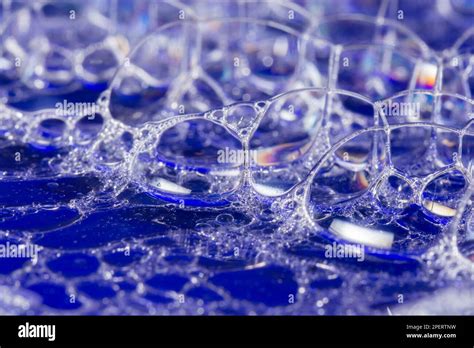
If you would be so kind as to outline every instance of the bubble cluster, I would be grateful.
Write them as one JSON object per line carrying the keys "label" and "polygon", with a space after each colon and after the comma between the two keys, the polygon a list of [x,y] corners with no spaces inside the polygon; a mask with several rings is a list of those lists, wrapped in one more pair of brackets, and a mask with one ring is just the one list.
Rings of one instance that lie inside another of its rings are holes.
{"label": "bubble cluster", "polygon": [[[472,9],[467,2],[438,0],[419,22],[419,6],[403,1],[340,1],[262,1],[220,2],[211,6],[205,1],[103,1],[81,2],[2,3],[0,39],[0,246],[32,246],[39,248],[37,257],[0,257],[0,312],[10,314],[299,314],[336,315],[405,313],[472,314],[472,308],[439,304],[457,287],[469,288],[474,280],[474,214],[472,209],[474,133]],[[435,290],[440,301],[432,309],[427,298]],[[422,26],[425,19],[441,24],[434,31]]]}

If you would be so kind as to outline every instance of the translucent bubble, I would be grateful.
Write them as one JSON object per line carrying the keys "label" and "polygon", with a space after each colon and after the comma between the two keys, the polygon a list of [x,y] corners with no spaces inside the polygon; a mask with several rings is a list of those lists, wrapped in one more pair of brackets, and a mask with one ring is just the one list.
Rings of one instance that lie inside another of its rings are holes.
{"label": "translucent bubble", "polygon": [[[221,195],[232,192],[239,186],[245,157],[240,141],[224,127],[208,120],[200,119],[191,119],[168,127],[160,135],[151,152],[146,150],[135,159],[134,166],[138,181],[147,186],[160,196],[179,197],[190,199],[216,200]],[[154,139],[154,132],[149,136]]]}
{"label": "translucent bubble", "polygon": [[461,139],[462,145],[461,151],[462,161],[463,165],[467,168],[472,175],[473,162],[474,154],[474,123],[471,122],[465,129],[465,133],[463,135]]}
{"label": "translucent bubble", "polygon": [[[275,196],[281,195],[303,179],[314,159],[309,158],[312,154],[312,149],[317,141],[317,137],[321,134],[320,128],[323,121],[326,94],[324,90],[308,89],[287,93],[272,99],[263,114],[257,128],[250,138],[251,168],[253,187],[260,193],[264,195]],[[314,156],[318,159],[318,153]]]}
{"label": "translucent bubble", "polygon": [[457,218],[452,226],[452,231],[455,236],[458,250],[464,259],[465,263],[469,264],[472,271],[472,262],[474,262],[474,221],[472,207],[474,186],[471,184],[462,198],[461,204],[461,208],[458,212]]}
{"label": "translucent bubble", "polygon": [[337,204],[345,202],[359,196],[368,191],[369,187],[373,186],[377,181],[378,176],[387,164],[386,145],[387,138],[383,131],[367,131],[359,134],[350,136],[349,139],[333,147],[320,163],[312,176],[312,184],[310,190],[310,201],[318,204],[319,209],[323,207],[331,208]]}
{"label": "translucent bubble", "polygon": [[[471,9],[472,5],[470,1],[459,0],[447,1],[439,1],[434,5],[428,0],[419,1],[415,3],[407,0],[401,0],[397,6],[388,6],[386,16],[394,20],[403,20],[403,24],[410,30],[418,34],[425,42],[438,51],[448,48],[455,40],[461,36],[464,31],[471,27],[474,14]],[[421,10],[425,14],[420,18],[416,18]],[[434,21],[437,25],[435,27],[431,26],[430,30],[426,30]]]}
{"label": "translucent bubble", "polygon": [[[39,96],[48,96],[37,101],[36,109],[48,107],[57,100],[49,96],[79,91],[83,88],[102,89],[105,87],[96,85],[104,82],[113,75],[110,69],[102,75],[95,71],[98,75],[93,78],[87,70],[92,68],[91,59],[98,63],[99,55],[93,51],[109,48],[117,63],[127,52],[126,45],[120,45],[120,39],[112,34],[115,26],[105,15],[106,9],[95,6],[97,2],[68,1],[64,2],[45,1],[39,4],[26,3],[19,7],[16,1],[9,7],[11,11],[0,33],[1,52],[0,61],[4,61],[0,70],[0,95],[6,98],[9,103],[14,104],[22,109],[35,109],[29,103]],[[84,67],[81,63],[85,56],[89,56]],[[112,62],[111,55],[107,61]]]}
{"label": "translucent bubble", "polygon": [[42,121],[39,125],[39,129],[38,130],[40,134],[40,136],[46,139],[56,139],[62,136],[64,131],[65,131],[66,125],[63,120],[56,118],[49,118],[51,119],[46,119]]}
{"label": "translucent bubble", "polygon": [[103,128],[104,122],[104,118],[98,113],[88,115],[84,116],[77,121],[75,125],[75,128],[77,136],[78,142],[83,143],[87,143],[96,139],[100,132]]}
{"label": "translucent bubble", "polygon": [[118,57],[116,52],[112,49],[109,49],[104,47],[104,48],[95,49],[85,53],[83,60],[81,63],[81,71],[83,71],[83,78],[88,81],[94,82],[101,81],[108,81],[112,77],[115,71],[119,64],[119,60],[123,57]]}
{"label": "translucent bubble", "polygon": [[423,204],[426,209],[437,216],[448,217],[454,217],[457,211],[458,205],[467,189],[467,185],[466,180],[463,174],[457,170],[453,170],[432,179],[425,188],[422,194]]}
{"label": "translucent bubble", "polygon": [[[341,47],[338,54],[336,87],[361,94],[374,100],[387,97],[407,89],[417,88],[424,89],[433,89],[436,81],[437,71],[435,56],[430,50],[416,35],[397,23],[392,21],[352,15],[341,15],[322,20],[311,33]],[[412,85],[414,81],[416,85]]]}
{"label": "translucent bubble", "polygon": [[302,36],[296,31],[277,23],[242,18],[234,19],[195,21],[182,21],[162,26],[155,32],[151,34],[136,47],[119,70],[111,84],[110,109],[113,117],[129,124],[138,125],[151,120],[161,120],[174,115],[203,112],[236,102],[251,102],[266,99],[299,84],[312,84],[306,77],[311,74],[303,69],[314,64],[310,61],[302,61],[300,48]]}
{"label": "translucent bubble", "polygon": [[[420,134],[426,134],[428,143],[435,131],[444,130],[430,125],[411,127],[407,124],[386,130],[369,129],[348,137],[336,145],[324,156],[324,160],[315,169],[308,182],[307,191],[308,212],[314,223],[322,229],[321,234],[325,239],[365,246],[367,252],[380,256],[389,251],[398,257],[415,257],[426,252],[440,242],[443,229],[451,223],[461,207],[464,195],[467,188],[465,168],[453,169],[453,162],[438,170],[431,161],[420,161],[420,158],[428,158],[431,147],[427,144],[423,154],[418,155],[418,166],[404,166],[410,162],[414,152],[419,151],[425,141],[420,141]],[[417,145],[407,146],[412,136],[417,139]],[[398,149],[404,143],[404,150]],[[459,133],[452,131],[458,137]]]}

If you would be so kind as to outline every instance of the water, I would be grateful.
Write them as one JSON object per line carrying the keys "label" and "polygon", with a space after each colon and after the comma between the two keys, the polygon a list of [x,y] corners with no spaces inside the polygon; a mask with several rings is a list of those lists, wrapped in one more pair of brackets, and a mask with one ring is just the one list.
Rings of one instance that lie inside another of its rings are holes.
{"label": "water", "polygon": [[[70,28],[73,39],[61,41],[62,35],[45,38],[53,44],[40,58],[28,54],[28,65],[49,67],[45,70],[1,65],[0,154],[0,245],[17,247],[21,245],[38,247],[37,257],[0,257],[0,312],[11,314],[339,314],[472,314],[473,253],[472,180],[472,106],[468,74],[470,63],[451,66],[451,58],[461,55],[469,62],[468,40],[456,43],[452,52],[437,52],[434,44],[430,47],[399,22],[355,15],[361,13],[372,15],[369,6],[357,11],[357,2],[347,2],[352,14],[325,20],[323,1],[319,9],[308,6],[321,19],[308,24],[309,12],[296,4],[284,3],[268,16],[251,2],[241,6],[245,19],[182,20],[167,24],[169,15],[183,13],[203,18],[201,6],[171,2],[150,9],[137,0],[132,12],[92,3],[38,9],[25,5],[9,16],[58,16],[44,28],[61,24],[61,13],[90,13]],[[32,37],[44,31],[20,35],[9,27],[2,34],[2,58],[12,53],[5,39],[13,37],[24,51]],[[225,4],[214,11],[233,14],[233,4]],[[138,45],[137,38],[164,24]],[[363,29],[349,32],[345,26],[358,25]],[[287,16],[289,10],[296,11],[295,21]],[[141,27],[142,18],[156,18]],[[122,18],[126,13],[135,19],[129,22]],[[70,63],[64,56],[81,57]]]}

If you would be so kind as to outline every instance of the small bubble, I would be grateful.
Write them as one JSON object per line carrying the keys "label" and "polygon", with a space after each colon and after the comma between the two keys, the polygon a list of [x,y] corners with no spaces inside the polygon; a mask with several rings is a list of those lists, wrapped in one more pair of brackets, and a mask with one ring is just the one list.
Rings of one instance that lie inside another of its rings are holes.
{"label": "small bubble", "polygon": [[230,214],[221,214],[217,216],[216,219],[217,222],[222,225],[230,224],[234,221],[234,217]]}

